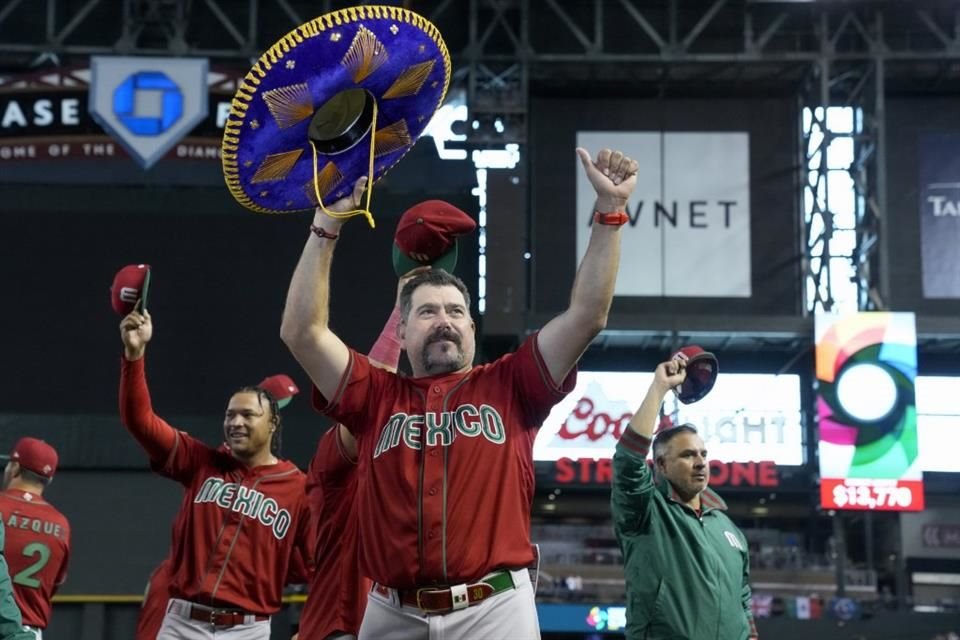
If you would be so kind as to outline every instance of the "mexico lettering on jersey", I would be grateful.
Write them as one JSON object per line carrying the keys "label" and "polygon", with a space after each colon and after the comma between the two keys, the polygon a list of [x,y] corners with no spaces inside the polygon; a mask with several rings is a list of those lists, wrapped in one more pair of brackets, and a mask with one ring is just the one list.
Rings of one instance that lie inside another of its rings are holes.
{"label": "mexico lettering on jersey", "polygon": [[224,603],[253,613],[269,615],[280,609],[283,586],[290,572],[303,574],[294,564],[303,564],[310,555],[309,512],[305,497],[305,475],[290,462],[281,460],[277,464],[250,468],[237,461],[225,447],[215,450],[179,431],[174,449],[159,472],[184,484],[186,492],[173,533],[174,570],[171,579],[171,595],[191,601]]}
{"label": "mexico lettering on jersey", "polygon": [[195,504],[210,502],[228,511],[239,513],[256,521],[261,525],[269,528],[278,540],[282,540],[286,535],[293,520],[289,510],[279,506],[277,501],[257,490],[238,483],[228,482],[218,477],[208,477],[202,484],[194,499]]}
{"label": "mexico lettering on jersey", "polygon": [[409,379],[374,368],[365,357],[353,351],[337,395],[328,403],[315,392],[315,405],[348,427],[357,438],[364,479],[358,488],[356,509],[361,542],[360,571],[380,583],[397,589],[472,581],[497,568],[518,568],[532,565],[533,555],[529,539],[530,507],[534,492],[533,444],[537,430],[554,405],[575,386],[575,370],[558,386],[551,379],[539,351],[533,335],[514,353],[465,373]]}
{"label": "mexico lettering on jersey", "polygon": [[450,446],[457,434],[469,437],[483,437],[493,444],[503,444],[506,438],[503,420],[494,407],[484,404],[477,407],[472,404],[462,404],[454,411],[444,411],[439,414],[432,412],[421,415],[411,415],[401,412],[391,416],[381,430],[381,434],[374,452],[374,458],[401,444],[412,450],[419,451],[423,442],[429,447],[436,446]]}
{"label": "mexico lettering on jersey", "polygon": [[0,517],[6,529],[5,554],[13,587],[14,597],[22,614],[24,624],[43,629],[48,626],[51,613],[51,600],[61,584],[65,581],[70,552],[70,527],[66,518],[55,508],[39,495],[20,490],[8,489],[0,493]]}

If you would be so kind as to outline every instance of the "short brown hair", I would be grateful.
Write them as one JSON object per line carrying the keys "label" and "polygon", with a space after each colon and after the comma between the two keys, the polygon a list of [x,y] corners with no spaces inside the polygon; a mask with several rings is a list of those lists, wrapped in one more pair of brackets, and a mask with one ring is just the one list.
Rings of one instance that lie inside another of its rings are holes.
{"label": "short brown hair", "polygon": [[400,296],[400,302],[401,320],[406,322],[412,309],[412,297],[415,290],[421,286],[453,286],[459,290],[463,296],[468,312],[470,307],[470,295],[464,282],[459,278],[442,269],[430,269],[414,277],[403,286]]}
{"label": "short brown hair", "polygon": [[685,423],[680,425],[660,431],[655,437],[653,441],[653,457],[655,461],[662,456],[666,447],[671,440],[682,433],[688,433],[699,434],[695,426],[689,423]]}

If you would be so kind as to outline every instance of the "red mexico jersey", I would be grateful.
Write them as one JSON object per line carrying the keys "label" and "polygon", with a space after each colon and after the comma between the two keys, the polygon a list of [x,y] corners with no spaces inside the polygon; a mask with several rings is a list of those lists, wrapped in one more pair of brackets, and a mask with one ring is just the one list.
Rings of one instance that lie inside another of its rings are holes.
{"label": "red mexico jersey", "polygon": [[55,508],[38,495],[21,490],[8,489],[0,493],[0,513],[6,529],[6,538],[4,551],[13,585],[14,597],[21,612],[24,624],[42,629],[48,627],[51,611],[51,599],[65,579],[70,552],[70,528],[67,519]]}
{"label": "red mexico jersey", "polygon": [[169,458],[159,472],[184,484],[191,503],[182,507],[173,537],[171,558],[173,566],[170,591],[172,596],[203,604],[236,607],[255,614],[271,615],[280,609],[283,586],[297,544],[308,545],[309,513],[305,498],[305,475],[289,461],[249,468],[237,460],[226,449],[213,449],[182,432],[178,432],[178,438]]}
{"label": "red mexico jersey", "polygon": [[303,558],[310,557],[309,511],[305,494],[305,476],[291,461],[279,460],[276,464],[248,467],[232,456],[227,446],[214,449],[183,432],[175,430],[152,411],[144,373],[143,359],[123,363],[121,373],[121,419],[142,446],[151,454],[153,470],[184,485],[185,494],[173,528],[171,554],[170,596],[206,605],[235,608],[259,615],[271,615],[280,609],[282,592],[286,577],[304,564]]}
{"label": "red mexico jersey", "polygon": [[358,438],[364,478],[359,487],[357,499],[361,572],[381,584],[396,588],[471,582],[498,568],[522,568],[534,562],[529,537],[531,504],[534,493],[534,468],[532,452],[536,432],[554,404],[574,387],[576,375],[573,370],[560,388],[554,384],[540,354],[534,334],[516,352],[465,373],[410,379],[373,367],[365,357],[351,350],[349,365],[335,397],[324,408],[324,399],[315,395],[317,406],[347,426]]}
{"label": "red mexico jersey", "polygon": [[355,514],[355,499],[359,475],[356,460],[350,460],[342,447],[338,426],[334,425],[321,438],[307,474],[307,495],[317,539],[314,551],[315,567],[306,602],[301,613],[299,631],[299,640],[322,640],[335,632],[357,635],[361,623],[371,582],[360,574],[357,555],[357,530]]}

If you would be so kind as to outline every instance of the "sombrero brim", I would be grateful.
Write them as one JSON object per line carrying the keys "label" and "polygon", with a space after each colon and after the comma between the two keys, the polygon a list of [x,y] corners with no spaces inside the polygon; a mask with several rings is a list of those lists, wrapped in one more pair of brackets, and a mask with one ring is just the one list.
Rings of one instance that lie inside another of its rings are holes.
{"label": "sombrero brim", "polygon": [[374,182],[398,162],[413,146],[444,99],[450,81],[451,63],[446,46],[436,26],[412,11],[393,6],[362,6],[330,12],[294,29],[264,53],[238,86],[225,127],[222,145],[222,164],[226,182],[235,199],[250,210],[265,213],[282,213],[314,208],[318,204],[313,177],[325,205],[349,194],[355,181],[369,172],[371,135],[368,130],[350,149],[332,155],[318,154],[315,162],[307,131],[314,112],[342,90],[362,88],[375,98],[377,109],[374,131]]}
{"label": "sombrero brim", "polygon": [[392,252],[392,260],[395,273],[398,277],[402,277],[414,269],[429,265],[436,269],[442,269],[452,274],[457,264],[458,256],[458,249],[456,241],[450,250],[432,262],[428,263],[422,263],[407,256],[394,242]]}

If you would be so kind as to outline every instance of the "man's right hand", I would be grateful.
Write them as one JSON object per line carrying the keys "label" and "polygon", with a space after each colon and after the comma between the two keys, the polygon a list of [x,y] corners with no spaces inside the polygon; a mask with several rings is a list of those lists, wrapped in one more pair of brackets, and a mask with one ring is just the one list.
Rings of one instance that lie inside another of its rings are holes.
{"label": "man's right hand", "polygon": [[679,353],[672,359],[658,365],[655,371],[653,385],[665,394],[669,390],[679,387],[686,380],[686,365],[687,357],[684,353]]}
{"label": "man's right hand", "polygon": [[121,339],[124,346],[124,355],[127,360],[133,361],[143,357],[146,346],[152,338],[152,319],[149,313],[135,310],[123,318],[120,324]]}

